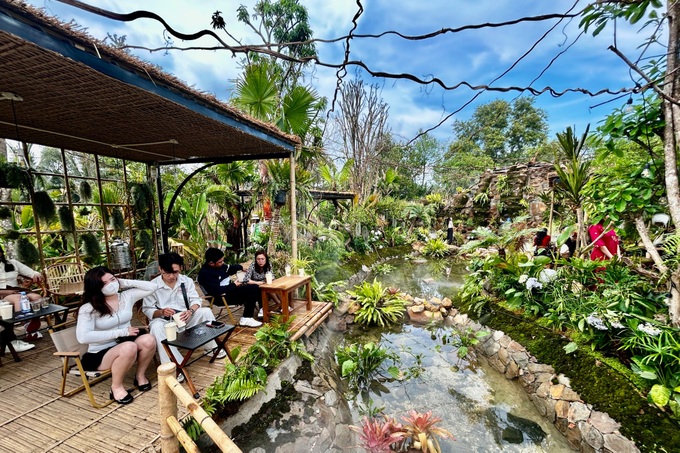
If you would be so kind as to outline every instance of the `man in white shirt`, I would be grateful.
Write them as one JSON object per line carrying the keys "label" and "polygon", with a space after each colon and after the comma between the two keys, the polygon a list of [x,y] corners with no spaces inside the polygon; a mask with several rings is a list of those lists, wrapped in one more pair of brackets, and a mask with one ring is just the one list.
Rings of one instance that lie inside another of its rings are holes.
{"label": "man in white shirt", "polygon": [[[184,262],[183,258],[176,253],[171,252],[159,256],[158,262],[161,274],[153,280],[158,285],[158,290],[151,295],[144,298],[142,310],[150,320],[149,329],[157,341],[157,347],[161,363],[168,363],[170,359],[161,342],[166,339],[164,325],[171,321],[174,314],[179,313],[179,319],[185,323],[187,328],[215,320],[214,316],[210,308],[201,306],[201,300],[196,290],[193,280],[181,273]],[[212,351],[218,346],[214,340],[204,345],[206,353]],[[169,347],[177,360],[180,364],[183,358],[175,347]],[[221,350],[216,358],[220,359],[226,357],[226,351]],[[182,290],[182,284],[186,291],[186,300]]]}

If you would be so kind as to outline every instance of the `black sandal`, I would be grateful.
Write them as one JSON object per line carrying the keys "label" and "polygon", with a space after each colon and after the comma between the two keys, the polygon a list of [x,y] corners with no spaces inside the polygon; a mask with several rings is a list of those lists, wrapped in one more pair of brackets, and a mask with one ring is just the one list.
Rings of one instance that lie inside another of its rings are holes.
{"label": "black sandal", "polygon": [[129,391],[126,396],[120,399],[115,399],[113,393],[112,389],[110,392],[110,400],[114,400],[118,403],[123,405],[131,403],[134,399],[132,395],[131,395]]}
{"label": "black sandal", "polygon": [[134,378],[133,383],[140,391],[144,392],[148,391],[152,389],[152,384],[149,382],[145,384],[139,384],[137,378]]}

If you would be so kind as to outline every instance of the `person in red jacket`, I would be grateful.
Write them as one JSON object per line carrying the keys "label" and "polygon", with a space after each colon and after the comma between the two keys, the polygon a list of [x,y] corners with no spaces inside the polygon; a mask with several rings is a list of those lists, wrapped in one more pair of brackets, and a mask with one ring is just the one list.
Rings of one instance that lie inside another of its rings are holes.
{"label": "person in red jacket", "polygon": [[548,229],[544,228],[538,231],[534,239],[534,245],[535,249],[534,252],[534,256],[550,256],[550,252],[551,236],[547,234],[547,230]]}
{"label": "person in red jacket", "polygon": [[603,236],[604,229],[602,220],[596,224],[592,225],[588,229],[589,236],[591,241],[594,241],[594,246],[590,256],[590,260],[597,260],[601,261],[613,259],[614,256],[619,256],[620,254],[619,239],[613,229],[608,231]]}

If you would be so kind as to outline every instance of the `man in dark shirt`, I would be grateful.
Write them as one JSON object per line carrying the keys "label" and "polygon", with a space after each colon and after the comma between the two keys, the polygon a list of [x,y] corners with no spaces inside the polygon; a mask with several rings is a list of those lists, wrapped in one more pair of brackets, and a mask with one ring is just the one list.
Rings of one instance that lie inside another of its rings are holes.
{"label": "man in dark shirt", "polygon": [[259,286],[251,284],[244,284],[238,281],[233,282],[229,277],[244,269],[240,264],[224,265],[224,253],[220,250],[216,248],[208,248],[205,253],[205,261],[198,274],[198,282],[207,292],[211,296],[215,297],[215,303],[222,304],[222,299],[220,296],[224,295],[228,301],[234,304],[244,304],[244,310],[243,315],[239,322],[240,326],[251,327],[258,327],[263,324],[253,318],[256,302],[261,301],[261,292]]}

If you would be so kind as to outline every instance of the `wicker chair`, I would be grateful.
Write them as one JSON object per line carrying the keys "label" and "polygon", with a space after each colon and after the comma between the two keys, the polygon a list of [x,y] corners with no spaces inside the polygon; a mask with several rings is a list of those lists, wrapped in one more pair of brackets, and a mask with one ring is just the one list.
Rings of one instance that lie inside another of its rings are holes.
{"label": "wicker chair", "polygon": [[44,278],[47,294],[55,297],[55,304],[58,300],[65,305],[75,305],[80,303],[80,296],[82,296],[84,284],[84,275],[87,269],[82,263],[67,262],[47,266],[44,270]]}

